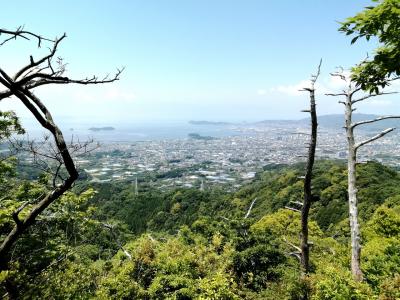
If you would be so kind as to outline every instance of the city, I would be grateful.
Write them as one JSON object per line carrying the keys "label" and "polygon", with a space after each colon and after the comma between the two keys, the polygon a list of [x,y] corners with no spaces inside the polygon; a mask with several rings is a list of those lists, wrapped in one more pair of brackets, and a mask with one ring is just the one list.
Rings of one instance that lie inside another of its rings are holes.
{"label": "city", "polygon": [[[238,132],[246,130],[245,134],[234,136],[209,139],[195,139],[191,138],[115,143],[110,142],[102,144],[93,151],[83,157],[77,159],[78,166],[84,172],[88,179],[94,182],[123,181],[140,182],[145,182],[164,189],[179,187],[190,187],[203,188],[210,185],[219,185],[237,188],[255,177],[257,172],[277,164],[291,164],[304,161],[307,150],[308,137],[307,132],[307,127],[278,126],[237,128]],[[399,135],[394,133],[363,148],[358,155],[360,163],[370,160],[377,160],[387,165],[396,166],[400,165],[400,152],[396,146],[399,140]],[[317,159],[346,159],[346,140],[343,132],[329,128],[321,128],[318,136]],[[362,139],[371,136],[371,132],[360,132],[357,138]]]}

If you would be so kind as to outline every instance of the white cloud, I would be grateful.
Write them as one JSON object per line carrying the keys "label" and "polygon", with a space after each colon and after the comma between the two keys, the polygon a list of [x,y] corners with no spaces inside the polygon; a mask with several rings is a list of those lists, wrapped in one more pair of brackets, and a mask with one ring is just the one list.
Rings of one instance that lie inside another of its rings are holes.
{"label": "white cloud", "polygon": [[[305,92],[301,90],[312,87],[311,86],[311,84],[310,80],[302,80],[296,84],[290,85],[281,85],[274,87],[270,88],[269,92],[274,93],[278,93],[283,94],[289,96],[303,96]],[[317,82],[315,85],[315,89],[317,94],[322,94],[329,93],[332,91],[326,85],[320,84]]]}
{"label": "white cloud", "polygon": [[[342,89],[346,87],[346,82],[341,79],[340,77],[336,76],[330,76],[325,78],[319,78],[315,84],[315,90],[318,95],[323,95],[329,93],[333,93],[341,91]],[[311,86],[311,80],[302,80],[297,83],[289,85],[281,85],[270,88],[268,92],[274,93],[278,93],[289,96],[300,96],[304,95],[303,89]],[[343,74],[348,79],[350,75],[350,71],[344,71]]]}
{"label": "white cloud", "polygon": [[290,96],[300,96],[304,94],[304,92],[302,92],[299,90],[310,87],[310,82],[307,80],[303,80],[299,82],[299,83],[291,85],[281,85],[274,87],[273,86],[270,90],[270,92],[274,93],[278,93],[283,94]]}

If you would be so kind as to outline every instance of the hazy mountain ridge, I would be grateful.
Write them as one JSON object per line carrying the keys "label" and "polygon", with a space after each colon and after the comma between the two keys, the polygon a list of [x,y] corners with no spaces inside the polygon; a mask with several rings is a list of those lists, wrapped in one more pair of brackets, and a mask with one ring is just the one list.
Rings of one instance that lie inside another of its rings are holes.
{"label": "hazy mountain ridge", "polygon": [[[242,126],[278,126],[280,125],[285,126],[289,125],[298,126],[309,126],[310,118],[302,118],[304,119],[292,120],[265,120],[254,122],[233,122],[203,121],[189,121],[190,124],[199,125],[206,125],[225,126],[229,125]],[[344,114],[329,114],[327,115],[322,115],[318,116],[318,122],[320,127],[335,129],[341,129],[344,125]],[[375,123],[363,125],[361,129],[368,130],[376,130],[383,129],[391,127],[395,128],[400,126],[400,119],[387,119]],[[353,114],[353,121],[356,122],[364,120],[368,120],[376,118],[383,115],[367,114],[360,113],[358,114]]]}

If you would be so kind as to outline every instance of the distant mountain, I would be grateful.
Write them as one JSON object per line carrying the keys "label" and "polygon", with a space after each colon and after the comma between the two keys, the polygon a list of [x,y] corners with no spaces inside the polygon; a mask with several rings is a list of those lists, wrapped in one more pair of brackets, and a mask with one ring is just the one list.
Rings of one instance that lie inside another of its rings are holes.
{"label": "distant mountain", "polygon": [[[344,126],[344,115],[342,114],[331,114],[327,115],[324,115],[318,116],[318,122],[321,127],[338,128],[340,128]],[[377,117],[377,115],[367,114],[353,114],[353,121],[357,122],[358,121],[372,119]],[[309,122],[310,118],[305,118],[300,121],[304,122]]]}
{"label": "distant mountain", "polygon": [[[339,129],[343,128],[344,124],[344,114],[330,114],[328,115],[322,115],[318,116],[318,123],[320,127],[329,128]],[[360,126],[360,129],[369,130],[379,130],[391,127],[400,128],[400,119],[388,119],[373,123]],[[310,121],[310,117],[298,120],[264,120],[253,124],[258,125],[279,125],[288,126],[286,125],[301,126],[308,125]],[[365,114],[353,114],[353,122],[356,122],[364,120],[368,120],[373,119],[379,117],[379,115],[369,114]]]}
{"label": "distant mountain", "polygon": [[[323,115],[318,117],[318,122],[321,127],[330,128],[334,128],[341,129],[344,125],[344,115],[340,114],[333,114],[331,115]],[[360,126],[359,129],[368,130],[380,130],[391,127],[396,127],[400,128],[400,119],[388,119],[377,122]],[[356,122],[364,120],[368,120],[376,118],[381,115],[367,114],[353,114],[353,122]],[[309,122],[309,118],[304,118],[306,119],[302,119],[303,122]]]}
{"label": "distant mountain", "polygon": [[[211,125],[222,126],[226,125],[247,126],[305,126],[309,125],[310,118],[304,118],[297,120],[264,120],[256,122],[250,123],[237,123],[221,122],[199,121],[189,121],[190,124],[197,125]],[[325,128],[338,129],[342,129],[344,125],[344,114],[330,114],[328,115],[322,115],[318,116],[318,123],[320,127]],[[369,131],[376,130],[380,130],[391,127],[400,128],[400,119],[387,119],[374,123],[363,125],[358,128]],[[380,115],[369,114],[355,113],[353,116],[353,121],[355,122],[372,119],[379,117]]]}

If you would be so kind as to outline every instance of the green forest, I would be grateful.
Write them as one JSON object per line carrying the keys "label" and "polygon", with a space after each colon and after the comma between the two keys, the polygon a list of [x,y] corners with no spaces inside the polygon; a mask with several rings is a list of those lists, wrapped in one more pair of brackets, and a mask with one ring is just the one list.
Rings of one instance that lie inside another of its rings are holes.
{"label": "green forest", "polygon": [[[362,267],[366,278],[361,284],[353,280],[349,268],[349,241],[346,164],[342,161],[317,161],[313,181],[313,193],[315,197],[310,213],[311,271],[310,276],[301,279],[298,259],[294,253],[299,242],[300,213],[285,209],[289,202],[301,199],[303,180],[298,178],[304,171],[304,164],[274,167],[258,175],[255,181],[231,194],[218,189],[206,190],[181,189],[163,193],[153,190],[145,190],[136,195],[130,184],[107,184],[91,185],[80,183],[47,210],[15,246],[10,270],[2,273],[2,280],[10,280],[22,299],[290,299],[301,299],[306,291],[314,299],[399,299],[400,280],[400,173],[373,161],[358,167],[360,217],[363,241]],[[46,190],[46,180],[21,182],[12,171],[14,167],[10,164],[2,167],[2,182],[7,180],[8,195],[15,195],[6,199],[7,209],[2,211],[1,232],[7,232],[14,224],[8,213],[29,197],[36,197]],[[249,216],[245,218],[251,202],[256,199]]]}
{"label": "green forest", "polygon": [[[138,191],[137,180],[93,182],[78,167],[76,159],[91,152],[92,141],[68,143],[46,104],[32,91],[40,86],[70,84],[91,85],[115,83],[124,75],[124,68],[117,69],[114,75],[73,78],[66,76],[67,64],[56,53],[66,34],[54,39],[27,30],[22,26],[14,30],[0,29],[0,47],[21,40],[32,43],[39,48],[44,44],[49,45],[49,53],[41,58],[30,56],[28,63],[13,75],[0,68],[0,100],[12,97],[20,102],[48,133],[43,143],[18,140],[25,132],[17,114],[9,110],[0,112],[0,294],[3,299],[227,299],[320,299],[364,299],[391,300],[400,299],[400,171],[372,159],[360,162],[357,155],[360,148],[383,137],[396,128],[389,128],[359,141],[356,130],[363,125],[400,117],[393,114],[356,122],[352,117],[356,103],[386,94],[384,88],[400,77],[400,0],[382,0],[340,23],[339,31],[351,37],[351,45],[362,39],[376,39],[380,44],[372,56],[354,66],[348,76],[341,70],[331,74],[346,82],[346,89],[330,95],[342,97],[339,103],[344,105],[344,138],[347,142],[347,160],[335,160],[316,157],[317,134],[316,92],[321,63],[311,79],[311,86],[302,90],[309,93],[311,130],[308,152],[305,162],[290,164],[268,164],[250,180],[235,189],[216,185],[210,186],[158,189],[145,181],[180,177],[188,168],[178,168],[142,180]],[[191,133],[192,140],[211,141],[214,137]],[[21,164],[21,152],[32,155],[31,164]],[[206,160],[198,165],[208,165]]]}

